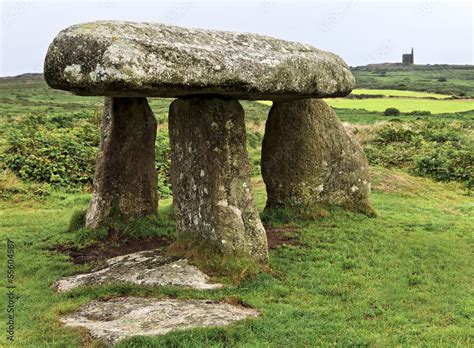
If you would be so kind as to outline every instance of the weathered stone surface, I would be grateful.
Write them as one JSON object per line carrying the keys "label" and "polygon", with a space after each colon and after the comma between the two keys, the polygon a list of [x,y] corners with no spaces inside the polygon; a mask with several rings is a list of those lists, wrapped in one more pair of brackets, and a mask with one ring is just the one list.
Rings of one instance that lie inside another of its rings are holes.
{"label": "weathered stone surface", "polygon": [[124,98],[106,97],[105,101],[101,127],[101,142],[96,161],[96,166],[94,180],[94,193],[86,215],[86,227],[95,228],[100,226],[113,214],[118,214],[129,217],[147,215],[156,213],[158,204],[157,189],[157,172],[155,168],[155,144],[157,123],[146,99],[138,97],[132,98]]}
{"label": "weathered stone surface", "polygon": [[171,172],[174,206],[178,232],[183,236],[190,236],[210,243],[223,253],[242,254],[250,255],[262,261],[267,260],[267,241],[264,229],[253,201],[250,180],[250,168],[246,146],[246,138],[243,109],[237,100],[225,98],[195,98],[177,99],[170,105],[169,120],[169,129],[172,161]]}
{"label": "weathered stone surface", "polygon": [[76,312],[61,318],[62,322],[71,327],[85,327],[93,337],[100,339],[107,344],[112,345],[122,339],[137,336],[149,336],[162,335],[172,331],[199,327],[220,326],[228,325],[233,322],[247,318],[257,317],[260,313],[256,310],[224,303],[202,300],[156,299],[150,298],[128,297],[120,297],[103,301],[95,300],[83,306]]}
{"label": "weathered stone surface", "polygon": [[114,282],[123,282],[151,286],[162,286],[166,285],[181,286],[202,290],[221,288],[223,284],[215,283],[210,283],[209,277],[194,266],[188,264],[188,260],[164,256],[159,248],[158,250],[144,251],[116,257],[107,260],[104,266],[94,269],[90,273],[80,274],[60,279],[52,285],[59,292],[65,292],[81,286],[90,286],[113,283]]}
{"label": "weathered stone surface", "polygon": [[332,108],[323,101],[315,98],[290,102],[275,102],[270,111],[266,125],[262,148],[262,175],[267,188],[267,200],[266,209],[282,206],[313,207],[328,205],[338,205],[366,213],[372,213],[369,200],[370,190],[370,182],[368,162],[362,149],[357,142],[348,135]]}
{"label": "weathered stone surface", "polygon": [[311,97],[325,97],[344,96],[350,93],[354,85],[354,79],[345,62],[335,54],[323,51],[306,44],[291,42],[260,35],[184,28],[156,23],[141,23],[114,21],[100,21],[74,25],[60,32],[49,47],[44,66],[44,73],[47,83],[54,88],[68,90],[82,95],[178,97],[195,94],[219,94],[242,99],[291,99]]}

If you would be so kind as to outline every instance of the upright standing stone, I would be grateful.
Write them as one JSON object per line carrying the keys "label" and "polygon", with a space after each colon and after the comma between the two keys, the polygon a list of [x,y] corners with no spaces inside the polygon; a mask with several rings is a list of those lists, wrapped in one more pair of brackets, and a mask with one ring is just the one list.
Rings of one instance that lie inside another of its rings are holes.
{"label": "upright standing stone", "polygon": [[145,97],[105,97],[101,128],[101,142],[96,161],[93,196],[86,214],[86,226],[92,228],[100,227],[113,213],[129,217],[141,216],[156,213],[158,204],[157,189],[157,173],[155,167],[155,144],[157,123]]}
{"label": "upright standing stone", "polygon": [[[184,28],[157,23],[144,23],[117,21],[98,21],[74,25],[60,32],[50,45],[45,59],[44,76],[49,86],[82,95],[98,95],[111,97],[103,127],[103,138],[98,160],[94,196],[87,214],[87,226],[99,226],[115,210],[122,214],[131,216],[151,213],[156,209],[155,172],[151,169],[153,147],[151,114],[142,97],[166,97],[189,98],[175,101],[171,108],[170,131],[172,140],[173,166],[172,179],[178,227],[181,233],[195,235],[214,244],[223,252],[248,253],[262,260],[267,256],[265,233],[253,204],[250,190],[248,157],[245,148],[245,132],[243,112],[236,99],[269,100],[285,102],[307,98],[343,97],[349,94],[356,82],[346,63],[337,55],[306,44],[282,40],[255,34]],[[298,139],[298,131],[309,136],[320,133],[308,130],[298,116],[308,117],[297,113],[289,117],[296,127],[291,139],[284,137],[292,122],[281,123],[283,140],[268,135],[266,140],[277,148],[275,155],[281,157],[281,173],[291,173],[290,177],[266,177],[270,205],[295,198],[309,203],[320,200],[328,202],[362,202],[368,191],[368,184],[363,175],[351,174],[348,168],[360,169],[359,155],[342,137],[337,118],[331,119],[337,124],[325,124],[321,144],[323,151],[310,162],[326,161],[331,169],[342,167],[341,172],[347,171],[347,178],[328,178],[336,172],[320,172],[303,164],[312,153],[299,153],[296,146],[290,155],[284,153],[286,146]],[[329,153],[336,154],[346,147],[355,153],[348,161],[330,158]],[[126,123],[112,104],[128,115],[125,119],[140,119],[146,124]],[[304,185],[322,181],[316,188],[304,189]],[[312,139],[301,140],[304,147],[311,148]],[[334,141],[337,151],[323,141]],[[322,175],[316,179],[311,176],[315,173]],[[325,135],[326,129],[336,134]],[[272,182],[289,187],[273,186]],[[144,137],[136,136],[143,130]],[[309,129],[317,128],[312,122]],[[307,170],[299,174],[296,169]],[[349,179],[355,175],[356,181]]]}
{"label": "upright standing stone", "polygon": [[370,182],[368,162],[359,144],[348,135],[332,108],[320,99],[303,99],[305,100],[273,103],[266,125],[262,149],[262,175],[267,188],[267,209],[283,206],[310,209],[333,205],[343,206],[353,210],[371,214],[372,210],[369,200]]}
{"label": "upright standing stone", "polygon": [[172,177],[173,199],[178,231],[183,236],[190,236],[212,244],[223,253],[246,254],[263,261],[267,259],[267,244],[266,235],[253,201],[250,180],[250,168],[246,146],[246,137],[244,119],[244,111],[236,99],[204,97],[194,97],[186,99],[177,99],[170,105],[169,123],[172,163]]}

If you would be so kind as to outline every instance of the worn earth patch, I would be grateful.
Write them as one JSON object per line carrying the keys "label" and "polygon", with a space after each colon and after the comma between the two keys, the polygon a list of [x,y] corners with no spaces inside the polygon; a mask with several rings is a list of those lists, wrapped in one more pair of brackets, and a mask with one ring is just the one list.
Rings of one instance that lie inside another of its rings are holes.
{"label": "worn earth patch", "polygon": [[299,241],[297,234],[300,228],[289,226],[277,226],[279,227],[273,226],[265,225],[265,227],[269,249],[273,249],[281,245],[298,245]]}
{"label": "worn earth patch", "polygon": [[169,238],[158,236],[142,239],[136,239],[128,237],[116,232],[110,232],[107,236],[105,240],[81,248],[74,245],[62,244],[54,246],[53,250],[63,253],[69,256],[74,264],[80,264],[91,263],[122,255],[124,255],[136,252],[155,249],[164,247],[170,244]]}

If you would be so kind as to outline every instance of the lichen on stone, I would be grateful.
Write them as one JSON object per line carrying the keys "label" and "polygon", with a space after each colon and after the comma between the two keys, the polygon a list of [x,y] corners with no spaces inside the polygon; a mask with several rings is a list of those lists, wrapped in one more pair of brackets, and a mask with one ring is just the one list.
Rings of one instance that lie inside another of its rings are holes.
{"label": "lichen on stone", "polygon": [[151,286],[162,286],[166,285],[186,287],[202,290],[222,288],[222,284],[210,282],[209,277],[194,266],[189,264],[187,259],[179,259],[163,255],[163,251],[159,249],[144,251],[120,256],[107,260],[105,264],[87,273],[79,274],[63,278],[54,283],[53,287],[59,292],[66,292],[79,287],[88,286],[94,286],[113,283],[130,283]]}
{"label": "lichen on stone", "polygon": [[342,206],[371,215],[373,211],[370,204],[370,179],[368,163],[361,147],[347,133],[332,108],[320,99],[306,99],[304,100],[273,103],[266,125],[262,149],[262,175],[267,188],[267,199],[266,210],[285,207],[309,210],[333,206]]}
{"label": "lichen on stone", "polygon": [[92,337],[99,339],[109,346],[113,345],[123,339],[135,336],[151,336],[162,335],[172,331],[202,327],[214,327],[225,326],[239,320],[257,317],[260,313],[255,309],[242,307],[223,302],[205,300],[183,299],[174,299],[164,298],[160,299],[135,297],[117,297],[105,300],[98,299],[81,306],[76,312],[61,317],[61,322],[70,327],[82,327],[88,330]]}
{"label": "lichen on stone", "polygon": [[[45,79],[51,87],[70,91],[83,95],[129,96],[151,96],[176,97],[197,94],[219,94],[244,99],[299,99],[307,97],[326,97],[347,95],[354,86],[354,79],[346,63],[338,56],[301,43],[291,42],[255,34],[242,34],[230,32],[184,28],[156,23],[141,23],[118,21],[97,21],[97,22],[74,25],[60,32],[49,47],[44,66]],[[69,67],[81,67],[73,71]]]}
{"label": "lichen on stone", "polygon": [[[225,254],[250,256],[261,261],[267,261],[267,245],[266,234],[253,201],[250,183],[250,167],[245,145],[246,141],[244,118],[244,111],[237,100],[226,98],[195,97],[175,100],[170,106],[169,121],[169,129],[172,161],[171,174],[173,193],[173,200],[178,232],[181,237],[196,239],[204,242]],[[183,151],[192,145],[194,152]]]}

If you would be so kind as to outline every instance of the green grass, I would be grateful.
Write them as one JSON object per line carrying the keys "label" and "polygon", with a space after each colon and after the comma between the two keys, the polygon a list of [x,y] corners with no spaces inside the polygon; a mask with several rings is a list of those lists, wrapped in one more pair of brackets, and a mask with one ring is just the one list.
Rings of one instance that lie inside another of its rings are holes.
{"label": "green grass", "polygon": [[[357,67],[351,69],[356,79],[357,88],[378,89],[389,89],[421,91],[468,97],[474,97],[474,65],[416,65],[388,64],[374,64],[365,66]],[[440,81],[439,78],[445,78],[447,81]]]}
{"label": "green grass", "polygon": [[[162,297],[225,299],[237,298],[261,311],[262,315],[258,319],[240,322],[225,328],[188,330],[153,338],[136,338],[121,343],[120,347],[223,346],[350,346],[359,345],[382,346],[468,346],[472,335],[470,327],[472,316],[472,262],[471,255],[474,205],[458,186],[434,183],[427,179],[411,177],[401,172],[375,169],[373,203],[379,215],[376,219],[335,210],[325,218],[300,225],[299,238],[302,245],[277,248],[270,253],[271,274],[264,273],[233,288],[208,292],[193,291],[169,287],[155,288],[119,284],[76,290],[69,294],[55,294],[50,286],[55,279],[86,269],[73,265],[66,257],[47,249],[56,243],[75,239],[74,235],[66,231],[73,211],[86,206],[89,195],[69,195],[59,192],[42,201],[0,202],[0,235],[4,246],[7,236],[16,243],[16,338],[15,347],[73,347],[93,344],[83,331],[62,327],[58,321],[59,314],[72,311],[80,305],[100,296],[132,295]],[[256,201],[261,210],[265,199],[264,186],[259,178],[254,181]],[[160,201],[160,214],[169,214],[171,199]],[[5,297],[1,296],[0,306],[5,309]],[[0,264],[5,264],[5,254],[1,253]]]}
{"label": "green grass", "polygon": [[355,89],[350,93],[357,95],[363,94],[368,95],[383,95],[389,97],[391,96],[396,97],[425,98],[430,98],[443,99],[450,98],[451,95],[435,93],[424,92],[410,91],[404,90],[382,89]]}
{"label": "green grass", "polygon": [[[345,109],[362,110],[382,112],[387,108],[392,107],[396,108],[405,113],[415,111],[428,111],[433,114],[456,113],[474,110],[474,99],[451,99],[447,100],[443,99],[404,98],[403,98],[368,98],[360,99],[338,98],[328,98],[324,99],[328,104],[337,109]],[[264,105],[271,106],[273,102],[269,101],[257,101]]]}
{"label": "green grass", "polygon": [[457,113],[449,113],[426,115],[421,116],[408,114],[401,114],[397,116],[385,116],[381,111],[374,111],[347,109],[335,109],[337,115],[341,121],[353,124],[368,125],[374,125],[381,122],[408,122],[420,119],[437,121],[435,120],[454,121],[459,120],[468,122],[471,124],[474,119],[474,110]]}
{"label": "green grass", "polygon": [[383,112],[386,108],[393,107],[398,109],[402,112],[421,111],[429,111],[433,114],[452,113],[474,110],[474,99],[447,100],[441,99],[435,100],[431,99],[407,98],[376,98],[358,99],[336,98],[329,98],[324,100],[334,108],[360,109]]}
{"label": "green grass", "polygon": [[[473,275],[472,253],[474,222],[474,203],[459,184],[436,183],[428,179],[412,177],[403,171],[372,168],[373,193],[372,201],[379,217],[369,218],[335,209],[319,220],[296,223],[300,245],[279,247],[270,252],[271,273],[261,273],[257,277],[245,279],[239,286],[207,292],[167,287],[156,288],[119,284],[75,290],[67,294],[57,294],[49,287],[58,278],[87,270],[90,266],[75,266],[66,256],[50,250],[53,245],[66,242],[89,243],[97,236],[68,231],[71,217],[87,207],[90,197],[88,192],[67,193],[55,190],[47,184],[25,182],[10,173],[0,171],[0,238],[5,251],[7,237],[16,244],[16,340],[12,347],[85,347],[102,346],[83,331],[64,327],[58,321],[59,315],[73,311],[81,305],[99,297],[127,295],[225,300],[237,299],[260,310],[263,314],[257,319],[240,322],[225,328],[187,330],[153,338],[136,338],[120,343],[120,347],[240,347],[385,346],[464,347],[472,345]],[[0,154],[5,144],[6,133],[19,121],[41,115],[71,119],[86,117],[99,119],[103,98],[81,97],[49,89],[41,78],[32,76],[13,79],[0,79]],[[241,101],[246,113],[250,161],[254,164],[254,194],[259,210],[263,209],[266,197],[264,185],[258,174],[261,139],[270,104]],[[390,88],[401,79],[411,79],[405,89],[416,90],[424,86],[422,79],[436,80],[434,74],[445,73],[439,70],[429,72],[404,70],[387,72],[388,80],[368,70],[370,85],[362,88]],[[416,115],[385,116],[379,111],[336,109],[342,121],[358,125],[361,133],[383,121],[403,122],[417,119]],[[454,94],[472,89],[470,70],[449,70],[448,83],[431,92]],[[161,229],[149,229],[146,233],[167,234],[174,231],[172,216],[172,198],[161,199],[159,213],[165,223]],[[166,127],[170,99],[151,98],[150,104],[161,126]],[[474,111],[459,113],[436,113],[421,118],[473,122]],[[6,296],[0,296],[1,323],[6,321]],[[6,254],[0,251],[0,270],[6,269]],[[7,346],[3,323],[0,346]],[[403,98],[380,98],[387,104]],[[0,271],[1,285],[5,285],[5,274]],[[445,100],[430,100],[439,103]]]}

